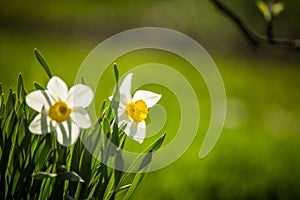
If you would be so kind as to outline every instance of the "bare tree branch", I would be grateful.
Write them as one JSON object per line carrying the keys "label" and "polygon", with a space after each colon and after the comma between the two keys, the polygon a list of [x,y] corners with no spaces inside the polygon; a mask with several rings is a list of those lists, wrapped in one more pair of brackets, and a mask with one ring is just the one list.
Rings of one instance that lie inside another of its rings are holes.
{"label": "bare tree branch", "polygon": [[239,16],[226,6],[218,0],[211,0],[214,5],[221,11],[229,17],[237,26],[243,33],[248,40],[255,46],[264,45],[283,46],[295,48],[300,48],[300,39],[294,39],[296,40],[288,39],[282,39],[276,38],[274,37],[272,32],[273,30],[272,21],[267,24],[267,36],[260,35],[254,31],[245,23],[240,16]]}

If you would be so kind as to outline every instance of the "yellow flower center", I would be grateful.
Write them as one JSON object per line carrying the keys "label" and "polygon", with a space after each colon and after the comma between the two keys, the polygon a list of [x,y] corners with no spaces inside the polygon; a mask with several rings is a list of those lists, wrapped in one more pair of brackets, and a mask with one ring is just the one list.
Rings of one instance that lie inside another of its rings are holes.
{"label": "yellow flower center", "polygon": [[50,107],[48,114],[51,119],[54,120],[59,123],[64,121],[68,119],[70,115],[71,111],[71,110],[65,102],[59,101]]}
{"label": "yellow flower center", "polygon": [[148,109],[146,104],[143,100],[139,100],[135,102],[132,102],[128,103],[127,108],[128,115],[136,122],[140,122],[144,120],[147,117],[148,113]]}

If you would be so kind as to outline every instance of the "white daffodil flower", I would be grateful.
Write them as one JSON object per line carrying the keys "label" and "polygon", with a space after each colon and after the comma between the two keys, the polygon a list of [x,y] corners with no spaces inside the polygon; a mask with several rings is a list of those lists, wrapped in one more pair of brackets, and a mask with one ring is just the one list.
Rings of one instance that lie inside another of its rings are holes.
{"label": "white daffodil flower", "polygon": [[156,104],[160,99],[162,95],[154,93],[149,91],[141,90],[136,91],[132,98],[131,94],[132,76],[132,72],[124,78],[122,83],[119,88],[120,96],[120,101],[118,111],[118,127],[126,125],[124,131],[128,136],[137,141],[141,144],[143,142],[146,134],[146,125],[144,120],[148,117],[148,109]]}
{"label": "white daffodil flower", "polygon": [[53,131],[59,143],[64,146],[69,146],[73,144],[77,141],[81,128],[88,129],[91,125],[91,121],[89,115],[85,109],[93,101],[93,92],[88,86],[81,84],[75,84],[69,91],[65,82],[55,75],[48,82],[46,90],[38,90],[32,92],[26,96],[26,101],[27,105],[39,113],[33,120],[29,126],[29,130],[33,133],[38,134],[48,133]]}

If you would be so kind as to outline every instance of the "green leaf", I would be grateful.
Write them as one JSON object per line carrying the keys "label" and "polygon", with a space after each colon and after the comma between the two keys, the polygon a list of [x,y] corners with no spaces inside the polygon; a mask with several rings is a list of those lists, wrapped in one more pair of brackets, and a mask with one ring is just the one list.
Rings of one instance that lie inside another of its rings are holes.
{"label": "green leaf", "polygon": [[25,99],[26,93],[23,81],[22,74],[20,73],[18,77],[17,86],[17,95],[18,99],[21,99],[21,96],[24,100]]}
{"label": "green leaf", "polygon": [[108,108],[105,108],[106,102],[106,100],[104,100],[102,104],[100,112],[101,114],[99,120],[102,121],[103,121],[104,118],[106,114]]}
{"label": "green leaf", "polygon": [[43,87],[39,84],[35,82],[34,81],[34,85],[37,90],[44,90],[44,87]]}
{"label": "green leaf", "polygon": [[35,172],[37,173],[32,174],[32,177],[37,180],[41,180],[47,178],[52,178],[57,177],[57,174],[55,173],[39,172]]}
{"label": "green leaf", "polygon": [[103,133],[107,134],[108,133],[110,132],[110,124],[107,118],[105,117],[102,124]]}
{"label": "green leaf", "polygon": [[72,171],[67,171],[69,172],[64,172],[64,173],[59,176],[61,176],[63,180],[67,180],[73,182],[84,182],[84,181],[76,172]]}
{"label": "green leaf", "polygon": [[115,117],[115,123],[118,123],[118,111],[120,95],[119,90],[118,84],[119,74],[118,69],[116,64],[114,64],[114,71],[116,82],[115,90],[111,101],[111,105],[114,111]]}
{"label": "green leaf", "polygon": [[[123,150],[125,145],[126,139],[127,138],[125,134],[124,134],[120,136],[121,145],[120,146],[121,150],[122,148]],[[124,130],[123,128],[122,130]],[[123,137],[123,141],[122,139]],[[127,124],[126,123],[126,125],[127,125]]]}
{"label": "green leaf", "polygon": [[103,199],[108,200],[109,200],[112,194],[113,194],[112,192],[114,185],[114,179],[112,175],[109,177],[109,180],[107,184],[103,198]]}
{"label": "green leaf", "polygon": [[100,177],[96,186],[95,192],[94,195],[96,199],[103,199],[104,193],[105,195],[106,188],[110,179],[109,179],[107,171],[107,166],[103,164],[101,164],[97,169],[97,170],[100,174]]}
{"label": "green leaf", "polygon": [[71,155],[72,155],[71,160],[71,165],[70,169],[74,171],[79,171],[79,166],[80,160],[82,149],[80,144],[80,140],[77,140],[75,144]]}
{"label": "green leaf", "polygon": [[151,151],[155,151],[159,149],[163,143],[164,139],[165,139],[166,133],[164,133],[160,138],[151,145],[150,149]]}
{"label": "green leaf", "polygon": [[124,198],[124,200],[126,200],[130,198],[137,187],[138,187],[145,177],[147,173],[139,173],[137,174],[136,174],[132,183]]}
{"label": "green leaf", "polygon": [[120,141],[119,136],[119,131],[118,126],[116,120],[113,124],[113,131],[111,140],[113,144],[115,144],[118,148],[119,146]]}
{"label": "green leaf", "polygon": [[91,174],[91,162],[92,156],[89,152],[89,151],[85,149],[82,156],[81,165],[80,173],[84,178],[86,181],[89,180],[90,180]]}
{"label": "green leaf", "polygon": [[110,104],[105,110],[105,115],[103,115],[109,119],[109,121],[112,121],[114,119],[112,107],[111,102],[109,102]]}
{"label": "green leaf", "polygon": [[282,2],[275,2],[277,3],[272,4],[271,8],[272,14],[274,17],[277,17],[283,10],[284,12],[285,6]]}
{"label": "green leaf", "polygon": [[43,183],[41,187],[41,191],[43,192],[40,192],[38,200],[39,199],[49,199],[49,194],[50,196],[51,192],[53,181],[52,179],[45,179],[47,180],[43,181]]}
{"label": "green leaf", "polygon": [[41,66],[43,67],[47,74],[50,79],[53,75],[48,65],[43,56],[39,51],[39,50],[35,48],[34,51],[36,57]]}
{"label": "green leaf", "polygon": [[10,92],[8,98],[6,102],[6,104],[4,112],[4,119],[7,119],[8,116],[13,109],[14,109],[15,105],[15,93],[12,92],[12,89],[10,89]]}
{"label": "green leaf", "polygon": [[[80,141],[82,140],[77,140],[74,146],[73,150],[71,154],[71,163],[70,170],[72,171],[79,172],[79,166],[81,154],[82,150]],[[77,186],[79,184],[75,183],[69,183],[68,190],[71,196],[74,196],[76,192]]]}
{"label": "green leaf", "polygon": [[5,109],[4,95],[2,92],[2,95],[0,97],[0,119],[1,119],[4,113]]}
{"label": "green leaf", "polygon": [[146,154],[146,155],[138,169],[138,171],[140,171],[149,165],[152,160],[152,153],[153,155],[152,150],[150,150],[150,152]]}
{"label": "green leaf", "polygon": [[14,110],[11,110],[11,112],[8,116],[6,120],[5,127],[4,125],[4,130],[10,138],[12,136],[10,135],[12,132],[17,123],[17,119],[16,114]]}
{"label": "green leaf", "polygon": [[19,100],[17,105],[16,108],[17,118],[20,119],[24,117],[24,109],[26,104],[25,101],[21,101]]}
{"label": "green leaf", "polygon": [[90,182],[92,175],[91,162],[92,164],[92,156],[88,150],[86,149],[85,149],[82,156],[80,170],[80,174],[83,178],[85,182],[81,186],[79,199],[83,199],[86,198],[87,194],[88,185]]}
{"label": "green leaf", "polygon": [[50,142],[48,142],[49,135],[47,135],[45,140],[45,144],[43,144],[41,151],[40,150],[39,154],[36,154],[34,159],[37,159],[35,160],[36,164],[36,167],[39,169],[43,168],[42,167],[47,161],[50,156],[51,152],[51,146]]}
{"label": "green leaf", "polygon": [[[124,161],[120,151],[117,151],[116,153],[115,162],[116,168],[123,169],[124,167]],[[115,169],[115,187],[117,186],[121,178],[123,172]]]}
{"label": "green leaf", "polygon": [[[158,140],[157,140],[144,151],[148,152],[144,158],[143,159],[138,169],[138,170],[143,173],[137,173],[135,176],[131,186],[130,187],[124,198],[126,200],[130,198],[135,190],[140,184],[145,177],[149,168],[150,168],[150,165],[149,165],[152,159],[152,152],[159,149],[161,146],[165,138],[166,134],[165,132]],[[122,184],[128,174],[127,172],[122,178],[120,182]],[[143,158],[139,157],[133,165],[136,165],[141,162],[138,161]],[[119,186],[119,188],[117,188],[118,190],[122,187]]]}
{"label": "green leaf", "polygon": [[2,84],[0,82],[0,94],[1,96],[3,92],[2,88]]}
{"label": "green leaf", "polygon": [[[152,152],[159,149],[163,143],[164,139],[165,139],[166,133],[165,133],[152,144],[142,152],[143,154],[138,157],[136,159],[128,169],[128,171],[139,171],[147,172],[147,168],[144,167],[150,166],[149,164],[152,158]],[[129,177],[130,173],[125,173],[120,180],[118,185],[115,190],[116,190],[117,193],[120,188],[122,184],[123,185],[126,179]],[[147,153],[146,156],[144,154]]]}
{"label": "green leaf", "polygon": [[271,12],[269,7],[268,4],[267,5],[264,1],[260,1],[260,0],[256,2],[256,4],[259,10],[265,19],[265,20],[269,22],[270,20],[271,22],[272,15],[271,17]]}
{"label": "green leaf", "polygon": [[118,83],[119,76],[119,72],[117,66],[116,62],[115,64],[114,62],[114,71],[116,83]]}
{"label": "green leaf", "polygon": [[[150,151],[145,157],[139,168],[139,170],[140,172],[136,174],[128,191],[127,192],[125,197],[123,198],[126,200],[130,198],[135,190],[141,183],[145,177],[150,167],[150,165],[149,165],[152,159],[152,152],[150,149]],[[142,169],[142,173],[141,171]]]}
{"label": "green leaf", "polygon": [[83,76],[81,76],[81,80],[82,84],[86,84],[86,83]]}
{"label": "green leaf", "polygon": [[[138,169],[139,171],[143,165],[144,166],[146,165],[144,164],[148,162],[146,161],[150,159],[148,158],[152,158],[152,152],[153,152],[159,149],[161,146],[165,138],[166,134],[167,133],[165,133],[152,144],[142,152],[143,154],[136,159],[133,164],[129,167],[129,171]],[[151,155],[148,154],[151,153]],[[146,154],[146,156],[143,155]],[[151,157],[149,157],[150,155]]]}

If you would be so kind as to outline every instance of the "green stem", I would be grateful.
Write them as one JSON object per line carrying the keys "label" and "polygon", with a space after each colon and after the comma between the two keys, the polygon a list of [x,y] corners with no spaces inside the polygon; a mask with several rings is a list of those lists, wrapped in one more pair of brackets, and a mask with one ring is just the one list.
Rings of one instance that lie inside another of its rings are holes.
{"label": "green stem", "polygon": [[64,193],[65,180],[59,175],[66,171],[66,164],[67,152],[67,148],[60,145],[58,147],[59,151],[58,152],[58,160],[56,166],[56,170],[58,175],[56,179],[55,180],[50,198],[51,199],[63,199]]}

